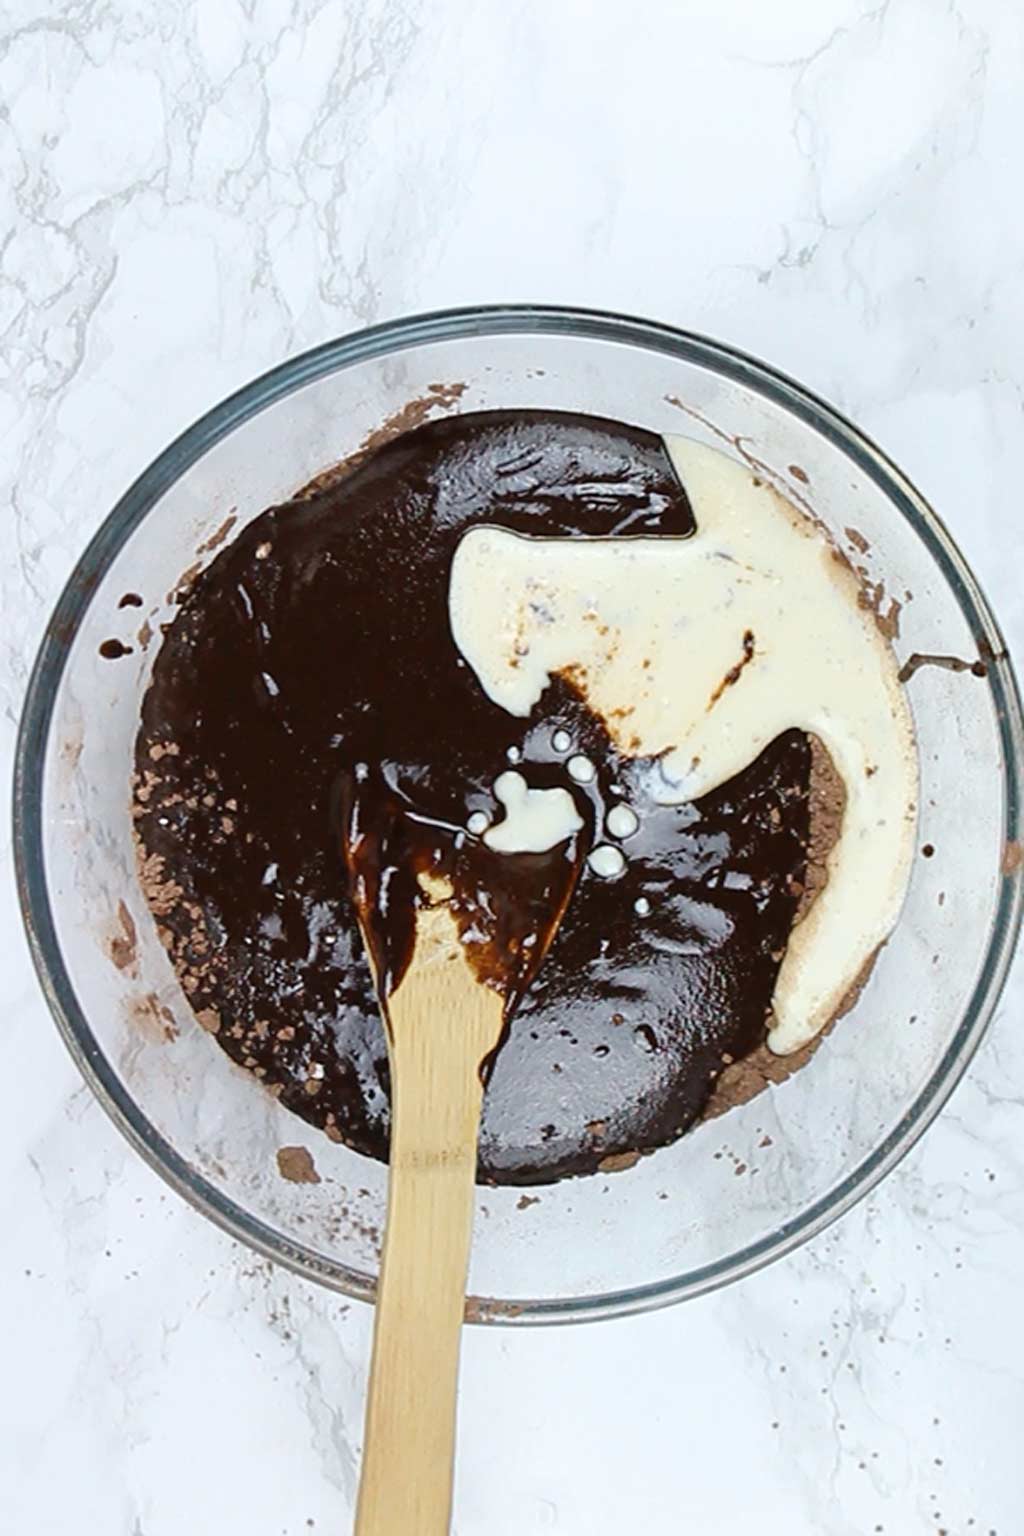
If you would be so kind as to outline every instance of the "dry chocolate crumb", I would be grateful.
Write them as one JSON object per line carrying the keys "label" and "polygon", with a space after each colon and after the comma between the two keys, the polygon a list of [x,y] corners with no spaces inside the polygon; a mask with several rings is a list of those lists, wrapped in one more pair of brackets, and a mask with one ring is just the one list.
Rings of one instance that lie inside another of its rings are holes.
{"label": "dry chocolate crumb", "polygon": [[[181,886],[173,881],[164,879],[164,858],[156,854],[146,855],[143,846],[136,835],[136,847],[138,876],[145,898],[155,916],[167,916],[175,910],[184,894]],[[169,940],[162,939],[166,947]]]}
{"label": "dry chocolate crumb", "polygon": [[610,1155],[602,1159],[598,1165],[599,1171],[605,1173],[622,1172],[632,1168],[639,1162],[642,1154],[637,1150],[633,1150]]}
{"label": "dry chocolate crumb", "polygon": [[523,1194],[517,1202],[516,1208],[519,1210],[525,1210],[534,1205],[540,1203],[540,1197]]}

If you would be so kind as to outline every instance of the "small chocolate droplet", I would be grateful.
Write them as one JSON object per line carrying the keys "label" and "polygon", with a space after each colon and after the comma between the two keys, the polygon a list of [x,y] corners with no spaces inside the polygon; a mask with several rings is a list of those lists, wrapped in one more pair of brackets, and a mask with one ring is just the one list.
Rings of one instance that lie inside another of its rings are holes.
{"label": "small chocolate droplet", "polygon": [[133,648],[124,644],[115,637],[102,642],[99,647],[99,655],[106,659],[117,659],[131,653]]}

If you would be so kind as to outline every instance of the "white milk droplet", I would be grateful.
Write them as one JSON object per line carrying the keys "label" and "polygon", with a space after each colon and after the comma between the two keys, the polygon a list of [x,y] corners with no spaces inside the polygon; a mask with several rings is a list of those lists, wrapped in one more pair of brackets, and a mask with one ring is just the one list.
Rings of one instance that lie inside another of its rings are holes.
{"label": "white milk droplet", "polygon": [[474,836],[481,836],[490,824],[490,818],[486,812],[479,810],[471,813],[467,820],[466,826],[469,833]]}
{"label": "white milk droplet", "polygon": [[505,809],[505,818],[486,832],[483,841],[494,851],[504,853],[543,852],[566,840],[582,828],[583,823],[570,792],[564,788],[542,789],[530,788],[521,774],[509,769],[498,777],[494,785],[494,793]]}
{"label": "white milk droplet", "polygon": [[552,740],[552,746],[555,751],[561,753],[567,752],[570,748],[572,744],[572,739],[569,733],[562,729],[558,729],[553,733]]}
{"label": "white milk droplet", "polygon": [[583,754],[578,754],[570,758],[567,765],[570,776],[577,782],[582,784],[592,782],[595,777],[595,769],[591,760]]}
{"label": "white milk droplet", "polygon": [[634,904],[634,909],[637,914],[642,917],[649,915],[651,909],[650,904],[647,898],[642,896],[637,898]]}
{"label": "white milk droplet", "polygon": [[615,805],[609,812],[606,819],[606,827],[609,835],[621,839],[628,838],[638,830],[639,822],[637,815],[628,805]]}
{"label": "white milk droplet", "polygon": [[511,763],[516,763],[520,761],[522,755],[521,750],[518,746],[512,745],[507,750],[506,754],[507,760]]}
{"label": "white milk droplet", "polygon": [[626,859],[619,848],[606,844],[595,847],[589,855],[588,862],[592,870],[601,877],[610,879],[621,875],[626,866]]}

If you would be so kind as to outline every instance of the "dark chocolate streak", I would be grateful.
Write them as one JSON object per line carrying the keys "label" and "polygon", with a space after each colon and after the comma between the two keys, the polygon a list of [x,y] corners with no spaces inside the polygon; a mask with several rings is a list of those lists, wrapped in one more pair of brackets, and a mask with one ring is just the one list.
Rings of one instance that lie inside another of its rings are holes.
{"label": "dark chocolate streak", "polygon": [[[338,826],[348,869],[350,893],[376,976],[378,992],[388,998],[401,984],[415,947],[416,913],[440,900],[448,907],[469,963],[481,983],[497,990],[504,1000],[503,1018],[508,1022],[545,958],[573,892],[591,841],[584,828],[545,851],[499,854],[458,826],[438,821],[389,785],[377,766],[361,762],[340,774],[337,795]],[[486,1064],[488,1076],[494,1052]]]}
{"label": "dark chocolate streak", "polygon": [[153,910],[194,1007],[229,1055],[258,1073],[289,1108],[370,1156],[385,1157],[389,1106],[386,1049],[373,986],[348,896],[337,806],[340,775],[365,762],[382,791],[456,828],[477,808],[496,814],[491,786],[517,748],[530,783],[571,785],[551,736],[560,727],[598,764],[595,784],[573,788],[591,840],[620,790],[641,817],[622,878],[605,881],[584,868],[553,946],[516,1013],[487,1085],[480,1148],[481,1178],[531,1184],[593,1170],[608,1155],[663,1145],[683,1132],[699,1114],[725,1058],[740,1058],[764,1040],[765,1019],[803,875],[808,827],[806,738],[789,732],[735,779],[697,804],[658,808],[647,795],[651,767],[623,758],[568,681],[555,679],[527,722],[510,717],[487,699],[450,640],[447,600],[450,560],[463,530],[482,521],[537,535],[687,534],[694,521],[659,438],[597,418],[518,411],[471,415],[434,422],[385,445],[327,491],[268,510],[223,549],[190,590],[157,658],[137,744],[136,816],[145,868]]}

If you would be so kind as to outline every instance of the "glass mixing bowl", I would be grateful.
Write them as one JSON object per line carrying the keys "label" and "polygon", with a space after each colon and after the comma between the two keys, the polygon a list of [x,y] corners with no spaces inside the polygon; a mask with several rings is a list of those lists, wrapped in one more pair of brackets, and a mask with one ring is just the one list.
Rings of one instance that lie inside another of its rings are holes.
{"label": "glass mixing bowl", "polygon": [[[703,440],[742,458],[819,518],[899,614],[898,655],[955,658],[954,665],[920,665],[906,683],[917,727],[921,776],[919,847],[903,915],[856,1006],[795,1077],[624,1171],[540,1188],[526,1207],[520,1189],[478,1189],[468,1316],[488,1321],[561,1322],[625,1313],[693,1296],[751,1272],[824,1228],[888,1173],[939,1111],[977,1048],[1006,974],[1020,920],[1021,713],[1017,688],[997,625],[953,541],[920,495],[871,442],[825,404],[762,364],[718,344],[654,324],[587,312],[523,307],[464,310],[400,321],[330,343],[277,368],[205,415],[146,470],[97,531],[59,601],[30,679],[16,768],[16,853],[25,918],[43,989],[68,1047],[99,1099],[138,1151],[183,1195],[234,1236],[273,1259],[355,1297],[373,1297],[387,1171],[316,1132],[286,1112],[202,1033],[177,983],[136,880],[129,811],[133,741],[153,658],[185,572],[212,558],[229,516],[236,530],[381,431],[407,428],[435,412],[527,407],[589,412]],[[310,1148],[321,1182],[290,1183],[280,1175],[275,1152],[286,1144]],[[132,647],[116,661],[99,654],[111,638]],[[139,594],[144,606],[118,606],[126,593]]]}

